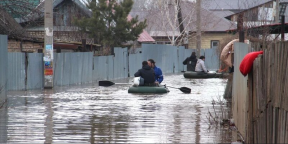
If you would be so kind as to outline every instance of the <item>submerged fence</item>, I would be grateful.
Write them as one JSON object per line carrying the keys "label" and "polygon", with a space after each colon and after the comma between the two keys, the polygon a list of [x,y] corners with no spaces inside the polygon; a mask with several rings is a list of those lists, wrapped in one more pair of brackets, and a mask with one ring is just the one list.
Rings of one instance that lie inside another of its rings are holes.
{"label": "submerged fence", "polygon": [[[109,80],[122,78],[133,77],[135,72],[142,67],[142,61],[152,58],[156,61],[156,65],[161,68],[164,74],[177,73],[186,70],[186,67],[182,63],[186,58],[190,56],[193,50],[182,47],[178,47],[166,45],[148,44],[143,44],[141,48],[137,49],[136,53],[130,55],[127,48],[115,48],[114,51],[115,55],[105,56],[93,56],[93,52],[59,53],[54,53],[54,86],[72,85],[73,84],[88,83],[99,80]],[[37,53],[8,53],[8,90],[26,90],[43,88],[43,54]],[[205,62],[208,69],[211,70],[215,70],[219,68],[219,59],[215,49],[202,49],[201,54],[206,56]]]}
{"label": "submerged fence", "polygon": [[[238,110],[233,111],[233,116],[235,120],[235,123],[243,137],[244,137],[247,143],[288,143],[288,104],[287,106],[288,98],[288,59],[287,55],[288,51],[288,43],[280,42],[260,49],[259,47],[254,47],[254,51],[263,50],[264,54],[255,59],[253,65],[253,71],[248,74],[248,79],[241,82],[243,87],[235,87],[233,90],[243,93],[232,96],[239,100],[233,102],[238,103],[232,107]],[[234,61],[238,64],[240,59]],[[235,54],[240,51],[235,50]],[[235,64],[235,70],[238,69]]]}

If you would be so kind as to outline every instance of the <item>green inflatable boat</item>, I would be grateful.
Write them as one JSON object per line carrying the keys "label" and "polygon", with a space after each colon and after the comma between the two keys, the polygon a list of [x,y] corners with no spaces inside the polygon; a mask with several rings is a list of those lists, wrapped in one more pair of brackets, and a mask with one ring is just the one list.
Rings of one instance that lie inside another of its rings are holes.
{"label": "green inflatable boat", "polygon": [[160,86],[132,86],[128,89],[128,93],[156,93],[154,94],[161,93],[168,93],[169,91],[169,90],[166,86],[162,85]]}
{"label": "green inflatable boat", "polygon": [[189,72],[185,72],[184,75],[185,78],[197,79],[201,79],[216,78],[223,78],[224,76],[224,74],[222,73],[207,73],[197,72],[187,71]]}

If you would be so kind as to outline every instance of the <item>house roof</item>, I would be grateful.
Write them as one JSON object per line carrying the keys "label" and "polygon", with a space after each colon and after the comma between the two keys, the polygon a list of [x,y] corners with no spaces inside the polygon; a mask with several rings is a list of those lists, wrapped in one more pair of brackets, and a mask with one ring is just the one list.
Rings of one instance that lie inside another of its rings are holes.
{"label": "house roof", "polygon": [[136,41],[141,42],[155,42],[155,40],[149,35],[147,31],[143,30],[143,31],[139,36],[138,40]]}
{"label": "house roof", "polygon": [[[169,22],[168,18],[166,16],[167,13],[172,21],[172,23],[174,22],[175,16],[174,6],[170,5],[172,6],[169,6],[169,12],[162,13],[160,9],[148,9],[150,10],[133,9],[130,13],[132,17],[136,17],[137,14],[139,20],[143,20],[147,19],[147,25],[148,25],[145,30],[152,36],[165,36],[170,35],[179,36],[180,34],[178,26],[179,26],[178,21],[175,22],[177,23],[172,24],[175,27],[171,27],[171,21]],[[201,11],[201,26],[202,31],[211,32],[224,32],[228,29],[234,28],[236,26],[235,25],[226,19],[225,19],[221,16],[216,15],[215,13],[202,8]],[[184,21],[184,27],[186,27],[186,32],[196,31],[196,18],[195,3],[187,1],[182,1],[181,5],[183,21]]]}
{"label": "house roof", "polygon": [[15,20],[8,12],[1,7],[0,8],[0,15],[1,13],[0,22],[0,34],[8,35],[8,37],[13,38],[19,38],[24,39],[29,37],[29,36],[26,32]]}
{"label": "house roof", "polygon": [[[19,23],[23,23],[31,20],[35,20],[39,18],[44,16],[44,8],[45,0],[44,0],[34,9],[38,12],[34,13],[32,12],[26,16],[22,18],[18,18],[15,20]],[[68,0],[71,1],[77,5],[85,14],[89,16],[91,15],[91,11],[79,0]],[[63,2],[67,0],[53,0],[53,9]]]}
{"label": "house roof", "polygon": [[221,10],[217,11],[212,11],[213,13],[219,17],[225,18],[226,17],[230,15],[234,14],[234,12],[227,10]]}
{"label": "house roof", "polygon": [[209,10],[230,10],[236,12],[238,11],[236,10],[242,10],[249,9],[258,5],[264,4],[265,3],[270,1],[272,0],[203,0],[202,3],[202,7],[204,7]]}

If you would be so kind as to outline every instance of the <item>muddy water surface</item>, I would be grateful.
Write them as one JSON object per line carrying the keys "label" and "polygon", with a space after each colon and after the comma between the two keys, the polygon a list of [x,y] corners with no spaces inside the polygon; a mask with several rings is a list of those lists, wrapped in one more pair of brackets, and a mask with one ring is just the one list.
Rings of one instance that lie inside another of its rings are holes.
{"label": "muddy water surface", "polygon": [[[109,87],[99,87],[97,83],[79,86],[61,87],[56,87],[52,90],[17,91],[9,92],[8,97],[9,102],[7,112],[8,117],[7,128],[7,142],[44,142],[48,143],[59,142],[64,143],[69,142],[84,143],[82,142],[93,143],[112,142],[133,143],[137,142],[154,143],[182,143],[186,142],[193,143],[206,143],[229,142],[229,135],[225,129],[212,127],[209,128],[209,122],[208,110],[212,111],[212,101],[221,99],[227,80],[219,79],[191,80],[185,79],[180,75],[170,75],[165,77],[164,83],[170,86],[178,87],[185,86],[192,89],[191,94],[185,94],[177,89],[170,89],[170,93],[164,94],[153,94],[149,95],[141,94],[128,94],[127,90],[130,85],[117,85]],[[123,79],[115,82],[126,82],[131,83],[131,79]],[[216,109],[216,113],[220,112]]]}

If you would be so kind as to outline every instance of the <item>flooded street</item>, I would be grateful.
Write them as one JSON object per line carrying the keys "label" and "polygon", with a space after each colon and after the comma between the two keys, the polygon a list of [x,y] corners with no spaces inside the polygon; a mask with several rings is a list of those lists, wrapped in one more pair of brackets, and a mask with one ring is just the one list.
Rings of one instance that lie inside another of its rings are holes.
{"label": "flooded street", "polygon": [[[115,142],[130,143],[217,143],[230,142],[230,136],[228,130],[218,127],[209,126],[209,109],[212,113],[222,113],[217,102],[223,100],[222,96],[224,92],[227,80],[219,79],[214,79],[194,80],[184,79],[183,74],[165,76],[163,84],[175,87],[188,87],[192,89],[191,94],[184,94],[180,90],[169,88],[170,93],[164,94],[153,94],[149,95],[141,94],[128,94],[127,91],[130,85],[118,85],[107,87],[99,87],[97,83],[78,86],[62,87],[56,87],[52,90],[18,91],[14,91],[8,92],[8,106],[7,113],[8,117],[7,128],[7,142],[23,142],[46,143],[59,142],[64,143],[68,142],[81,143],[85,142],[92,143]],[[114,81],[115,82],[127,82],[131,83],[132,78]],[[213,98],[216,103],[214,112],[212,105]],[[227,109],[225,102],[224,109]]]}

